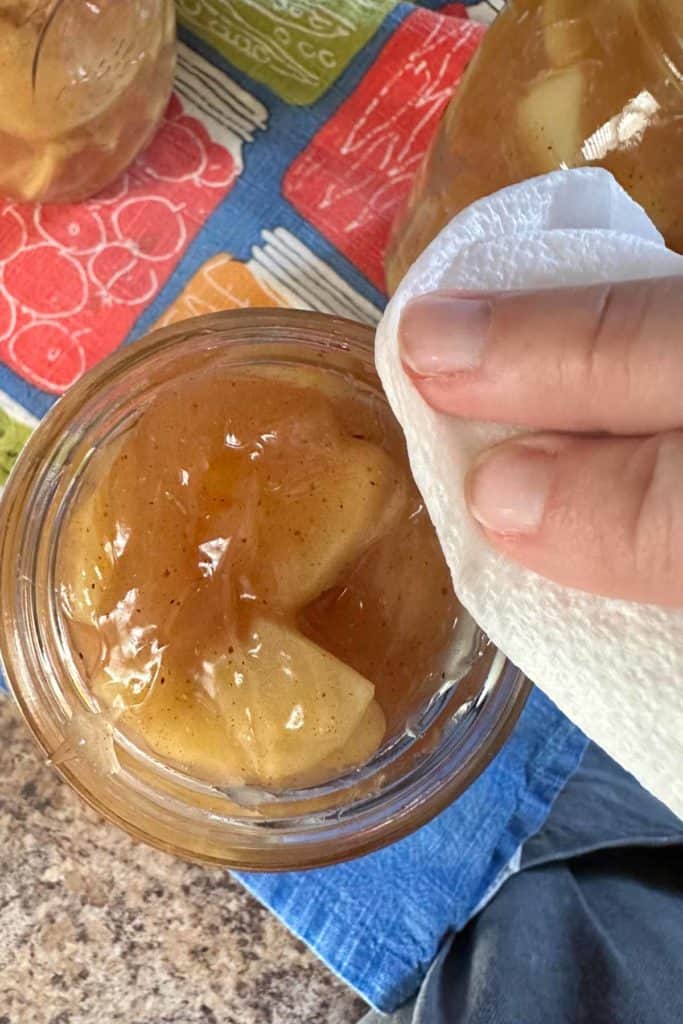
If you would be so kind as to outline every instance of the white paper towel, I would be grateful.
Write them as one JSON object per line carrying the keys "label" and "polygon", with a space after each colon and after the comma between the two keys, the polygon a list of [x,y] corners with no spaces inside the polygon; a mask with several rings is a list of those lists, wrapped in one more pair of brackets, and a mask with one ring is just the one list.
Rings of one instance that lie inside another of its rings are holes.
{"label": "white paper towel", "polygon": [[670,252],[643,210],[628,197],[608,172],[598,169],[560,171],[503,190],[463,210],[439,235],[408,272],[388,306],[377,332],[376,364],[389,401],[404,430],[414,475],[439,535],[460,600],[496,645],[554,700],[568,716],[667,805],[683,818],[683,611],[602,598],[557,585],[503,558],[489,546],[466,510],[463,479],[474,457],[483,449],[515,432],[515,428],[457,419],[434,412],[427,406],[402,369],[398,347],[398,321],[407,300],[435,289],[516,289],[623,280],[683,273],[683,257]]}

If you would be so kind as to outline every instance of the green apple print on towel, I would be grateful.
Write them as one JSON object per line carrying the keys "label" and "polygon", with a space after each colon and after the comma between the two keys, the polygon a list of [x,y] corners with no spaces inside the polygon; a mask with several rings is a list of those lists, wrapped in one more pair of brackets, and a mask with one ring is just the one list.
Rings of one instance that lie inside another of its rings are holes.
{"label": "green apple print on towel", "polygon": [[230,62],[256,80],[264,83],[286,102],[297,105],[308,105],[317,101],[337,79],[355,55],[373,35],[388,12],[396,6],[398,0],[337,0],[333,5],[327,0],[226,0],[177,0],[179,20],[205,40]]}
{"label": "green apple print on towel", "polygon": [[31,432],[31,427],[15,419],[0,406],[0,488],[4,485],[20,451]]}

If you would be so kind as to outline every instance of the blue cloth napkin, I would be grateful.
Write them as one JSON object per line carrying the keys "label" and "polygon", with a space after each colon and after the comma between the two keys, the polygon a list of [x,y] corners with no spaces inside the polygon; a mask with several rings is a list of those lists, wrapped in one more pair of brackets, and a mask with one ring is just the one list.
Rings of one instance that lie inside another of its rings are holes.
{"label": "blue cloth napkin", "polygon": [[238,874],[243,884],[321,957],[329,967],[378,1010],[390,1013],[416,992],[446,933],[461,928],[519,864],[522,845],[542,827],[559,792],[578,766],[588,739],[536,688],[507,744],[477,781],[448,809],[413,835],[385,849],[355,861],[316,871],[280,874]]}

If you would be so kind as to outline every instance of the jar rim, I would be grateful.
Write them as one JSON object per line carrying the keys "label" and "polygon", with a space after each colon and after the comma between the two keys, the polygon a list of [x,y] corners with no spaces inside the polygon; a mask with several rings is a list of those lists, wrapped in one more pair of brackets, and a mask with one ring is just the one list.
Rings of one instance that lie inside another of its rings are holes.
{"label": "jar rim", "polygon": [[[355,772],[335,782],[334,794],[354,795],[350,803],[341,805],[320,787],[288,795],[289,813],[256,816],[248,806],[241,818],[229,813],[222,791],[181,779],[138,761],[131,769],[128,752],[103,718],[82,707],[84,696],[67,689],[65,649],[50,605],[48,579],[59,517],[79,459],[92,440],[94,430],[150,382],[153,367],[171,372],[181,355],[239,356],[239,352],[275,353],[298,344],[334,360],[360,360],[374,373],[372,328],[325,314],[291,310],[247,309],[211,314],[154,331],[98,364],[58,400],[30,438],[11,475],[0,502],[0,659],[12,692],[35,740],[64,779],[99,813],[146,842],[189,859],[247,870],[275,870],[321,866],[366,853],[404,836],[441,811],[473,782],[502,746],[526,701],[531,686],[520,671],[491,646],[485,675],[476,698],[463,705],[455,702],[455,689],[436,700],[417,743],[430,734],[435,745],[411,769],[394,776],[408,748],[391,752],[392,760],[374,765],[371,773]],[[116,746],[116,767],[108,760]]]}

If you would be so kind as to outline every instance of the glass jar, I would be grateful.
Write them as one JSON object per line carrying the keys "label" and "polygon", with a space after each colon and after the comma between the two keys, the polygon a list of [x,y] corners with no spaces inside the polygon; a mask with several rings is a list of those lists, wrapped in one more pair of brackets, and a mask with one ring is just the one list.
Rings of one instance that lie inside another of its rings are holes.
{"label": "glass jar", "polygon": [[459,615],[448,657],[446,683],[421,703],[404,730],[382,746],[369,763],[321,785],[273,794],[246,787],[217,787],[181,772],[142,750],[103,713],[79,674],[60,615],[55,576],[56,551],[65,516],[89,461],[138,416],[158,387],[197,366],[221,373],[229,368],[326,368],[383,398],[373,362],[373,331],[368,327],[325,315],[287,310],[242,310],[210,315],[162,329],[111,357],[88,374],[56,404],[31,437],[10,477],[0,505],[0,650],[10,688],[40,748],[66,781],[99,812],[146,842],[188,858],[246,869],[283,869],[319,866],[362,854],[399,838],[423,824],[468,787],[500,748],[524,704],[530,684],[491,644],[464,611]]}
{"label": "glass jar", "polygon": [[161,120],[170,95],[175,62],[175,12],[172,0],[1,0],[0,15],[0,194],[18,201],[77,201],[91,196],[113,181],[150,141]]}
{"label": "glass jar", "polygon": [[391,292],[417,256],[455,214],[478,199],[510,184],[560,168],[593,165],[605,166],[651,217],[671,247],[683,252],[683,4],[678,0],[511,0],[487,33],[437,131],[432,147],[417,175],[407,205],[396,220],[386,258],[387,283]]}

